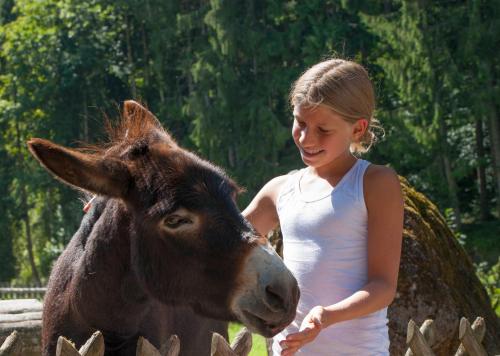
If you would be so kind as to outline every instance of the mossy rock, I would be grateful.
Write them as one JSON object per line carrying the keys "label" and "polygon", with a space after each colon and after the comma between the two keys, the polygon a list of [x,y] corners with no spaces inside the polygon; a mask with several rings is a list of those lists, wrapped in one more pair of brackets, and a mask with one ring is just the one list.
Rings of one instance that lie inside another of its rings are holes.
{"label": "mossy rock", "polygon": [[[463,248],[457,241],[442,215],[434,204],[422,194],[413,189],[404,178],[399,177],[405,197],[405,210],[402,254],[398,282],[397,296],[388,309],[390,345],[390,355],[404,355],[407,349],[406,342],[406,333],[409,320],[413,319],[419,326],[427,319],[434,319],[435,334],[436,338],[432,348],[436,355],[454,355],[459,346],[458,329],[461,317],[466,317],[472,323],[478,315],[484,317],[486,324],[486,334],[482,343],[489,355],[500,354],[500,322],[493,310],[486,292],[476,275],[474,266]],[[276,233],[271,237],[271,241],[278,251],[283,251],[280,235]]]}
{"label": "mossy rock", "polygon": [[500,323],[491,306],[487,293],[475,273],[475,269],[470,258],[454,236],[436,206],[422,194],[413,189],[404,178],[400,178],[405,198],[405,211],[402,254],[399,275],[397,296],[388,311],[392,355],[403,355],[406,349],[406,328],[411,317],[419,326],[427,319],[433,319],[436,333],[436,341],[432,348],[437,355],[453,355],[459,346],[458,337],[459,318],[466,317],[472,323],[478,315],[486,320],[486,333],[483,344],[490,355],[497,354],[500,350]]}

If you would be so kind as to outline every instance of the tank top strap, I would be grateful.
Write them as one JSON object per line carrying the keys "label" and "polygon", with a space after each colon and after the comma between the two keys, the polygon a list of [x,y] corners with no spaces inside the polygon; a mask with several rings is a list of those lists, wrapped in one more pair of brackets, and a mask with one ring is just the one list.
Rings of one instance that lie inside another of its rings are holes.
{"label": "tank top strap", "polygon": [[359,158],[353,173],[349,178],[351,179],[351,184],[348,184],[353,190],[354,195],[357,201],[364,203],[364,175],[370,163],[370,162],[360,159]]}
{"label": "tank top strap", "polygon": [[287,178],[282,186],[279,191],[276,202],[276,209],[278,213],[279,213],[289,199],[293,195],[297,179],[299,179],[301,170],[293,170],[287,174]]}

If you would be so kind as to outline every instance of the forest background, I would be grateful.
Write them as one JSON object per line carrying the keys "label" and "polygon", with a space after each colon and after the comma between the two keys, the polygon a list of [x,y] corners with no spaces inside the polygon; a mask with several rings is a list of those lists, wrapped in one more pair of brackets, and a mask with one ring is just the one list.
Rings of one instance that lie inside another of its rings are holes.
{"label": "forest background", "polygon": [[145,103],[182,145],[225,168],[248,191],[238,201],[242,209],[269,178],[303,166],[291,138],[291,113],[287,98],[291,83],[309,66],[331,55],[356,60],[367,67],[376,86],[378,107],[376,115],[385,128],[385,136],[365,158],[392,167],[436,203],[477,266],[477,272],[492,297],[493,306],[499,313],[500,235],[500,0],[413,1],[399,0],[370,1],[188,0],[178,1],[168,0],[2,0],[0,10],[0,280],[14,284],[45,283],[52,264],[77,229],[83,213],[78,193],[52,179],[29,154],[25,142],[32,137],[43,137],[68,146],[105,141],[104,117],[117,118],[122,101],[133,98]]}

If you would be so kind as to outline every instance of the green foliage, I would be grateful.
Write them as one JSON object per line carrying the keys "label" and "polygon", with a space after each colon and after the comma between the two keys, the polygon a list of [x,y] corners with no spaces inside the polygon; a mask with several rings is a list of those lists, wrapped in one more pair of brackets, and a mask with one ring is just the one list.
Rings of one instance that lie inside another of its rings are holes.
{"label": "green foliage", "polygon": [[489,266],[487,262],[483,262],[476,265],[476,273],[479,278],[484,286],[490,298],[492,307],[500,318],[500,257],[497,263],[493,265]]}
{"label": "green foliage", "polygon": [[[47,277],[53,262],[77,228],[82,215],[77,194],[53,179],[29,155],[24,142],[32,137],[44,137],[72,147],[79,141],[96,142],[105,140],[103,116],[116,117],[120,103],[125,99],[134,98],[144,102],[183,145],[224,167],[249,192],[240,198],[243,207],[268,179],[302,165],[290,136],[291,114],[287,98],[291,84],[307,67],[328,56],[335,55],[354,59],[366,65],[375,82],[379,100],[377,116],[386,128],[386,137],[366,158],[378,163],[389,164],[429,196],[444,210],[452,206],[456,217],[478,218],[479,204],[476,171],[482,164],[486,169],[487,208],[491,211],[498,193],[495,189],[491,125],[487,124],[498,110],[499,1],[446,2],[423,6],[418,2],[395,0],[382,3],[374,1],[251,1],[232,3],[219,0],[188,1],[158,0],[113,2],[108,0],[79,1],[75,0],[6,0],[0,7],[0,192],[0,228],[3,233],[0,239],[0,280],[18,279],[27,282],[38,273],[43,281]],[[476,118],[484,127],[484,157],[478,157],[476,143]],[[467,248],[479,241],[471,230],[467,234]],[[450,161],[450,175],[444,172],[443,157]],[[458,187],[450,189],[450,181]]]}
{"label": "green foliage", "polygon": [[349,23],[359,23],[357,16],[348,13],[336,2],[298,2],[278,3],[254,1],[236,5],[213,0],[204,15],[203,23],[198,25],[208,36],[208,42],[203,43],[196,54],[189,71],[192,89],[183,110],[191,117],[192,129],[190,137],[197,149],[207,157],[223,166],[248,188],[249,193],[241,202],[246,203],[267,179],[295,168],[300,164],[291,140],[290,130],[291,122],[287,96],[291,84],[305,68],[329,54],[339,52],[344,56],[355,57],[362,61],[365,55],[364,51],[370,47],[371,38],[361,25],[354,27]]}
{"label": "green foliage", "polygon": [[[388,143],[391,152],[404,152],[404,161],[395,162],[396,168],[443,207],[452,206],[459,225],[464,211],[470,212],[472,206],[461,202],[470,200],[470,189],[457,189],[463,185],[470,186],[479,163],[477,157],[474,127],[475,119],[494,109],[482,100],[482,110],[477,107],[476,95],[490,95],[493,91],[486,88],[497,73],[493,72],[477,77],[479,63],[488,68],[496,67],[491,62],[497,62],[498,47],[492,45],[499,42],[498,31],[494,36],[490,31],[499,24],[492,17],[496,12],[488,2],[476,1],[466,3],[440,2],[428,6],[418,2],[401,0],[386,3],[384,9],[358,5],[364,22],[380,39],[379,47],[384,50],[376,60],[383,69],[391,89],[395,89],[391,103],[382,108],[382,114],[388,124],[404,131],[403,139],[409,138],[411,145],[402,146],[397,138]],[[495,200],[493,181],[488,181],[489,199],[490,206]],[[484,39],[477,34],[486,33],[490,46],[486,47]],[[405,172],[407,168],[412,169],[408,176]],[[349,2],[352,8],[356,3]],[[445,166],[449,162],[450,170]]]}
{"label": "green foliage", "polygon": [[478,223],[479,222],[464,224],[463,228],[463,232],[467,237],[465,247],[468,253],[476,263],[485,262],[491,265],[495,263],[500,255],[500,245],[498,242],[498,238],[500,235],[500,220],[492,220],[490,221]]}
{"label": "green foliage", "polygon": [[444,212],[444,216],[448,226],[449,226],[460,245],[464,246],[466,243],[467,235],[457,229],[456,218],[453,209],[449,208],[446,208]]}

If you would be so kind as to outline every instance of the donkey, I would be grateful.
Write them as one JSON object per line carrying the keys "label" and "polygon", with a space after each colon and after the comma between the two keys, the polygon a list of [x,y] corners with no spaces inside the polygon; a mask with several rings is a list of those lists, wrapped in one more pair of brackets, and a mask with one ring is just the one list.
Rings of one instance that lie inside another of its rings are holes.
{"label": "donkey", "polygon": [[45,297],[42,321],[42,348],[44,356],[55,355],[58,336],[64,335],[80,346],[98,329],[103,333],[107,355],[134,355],[138,337],[142,335],[158,348],[173,333],[181,336],[182,355],[209,355],[211,330],[226,334],[224,321],[239,320],[252,331],[271,338],[294,319],[299,293],[297,282],[278,256],[241,215],[235,203],[238,186],[218,168],[179,146],[161,126],[152,113],[134,101],[125,101],[120,125],[111,130],[111,143],[104,147],[84,150],[69,149],[43,139],[33,138],[28,142],[29,150],[44,167],[64,183],[95,194],[97,198],[70,242],[53,267]]}

